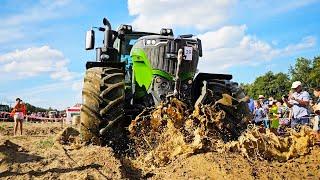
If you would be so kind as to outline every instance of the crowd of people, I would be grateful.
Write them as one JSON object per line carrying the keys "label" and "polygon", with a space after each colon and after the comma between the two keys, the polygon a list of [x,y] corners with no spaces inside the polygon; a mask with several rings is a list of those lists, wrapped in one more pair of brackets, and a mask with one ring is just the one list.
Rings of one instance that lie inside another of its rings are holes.
{"label": "crowd of people", "polygon": [[301,81],[296,81],[292,83],[291,90],[288,94],[284,95],[281,99],[276,99],[272,97],[267,98],[263,95],[259,95],[257,100],[249,99],[248,104],[249,108],[252,113],[253,117],[252,123],[262,127],[268,128],[280,134],[283,132],[286,127],[290,127],[294,129],[298,128],[302,125],[307,125],[312,127],[315,132],[319,132],[320,103],[320,87],[313,88],[313,94],[316,101],[313,101],[309,93],[303,90]]}

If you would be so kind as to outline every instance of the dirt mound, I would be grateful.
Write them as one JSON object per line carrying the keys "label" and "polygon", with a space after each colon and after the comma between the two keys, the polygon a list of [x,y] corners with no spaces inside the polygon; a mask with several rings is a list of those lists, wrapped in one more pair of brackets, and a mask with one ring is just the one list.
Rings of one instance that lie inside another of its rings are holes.
{"label": "dirt mound", "polygon": [[[0,179],[111,179],[113,178],[118,179],[126,177],[125,167],[121,161],[117,159],[111,148],[95,146],[81,146],[79,145],[75,148],[76,141],[71,141],[78,137],[76,130],[69,127],[58,135],[54,134],[48,134],[41,136],[34,136],[26,135],[14,137],[12,136],[0,136]],[[29,132],[35,131],[40,128],[38,125],[26,123],[25,126],[25,130]],[[55,124],[51,123],[40,124],[42,128],[46,128],[48,133],[52,128],[54,133],[57,127]],[[58,144],[55,138],[56,137],[61,140]],[[6,123],[0,123],[1,126],[9,124]]]}
{"label": "dirt mound", "polygon": [[228,95],[223,95],[222,99],[213,104],[205,105],[192,111],[182,102],[177,99],[174,99],[167,103],[163,103],[154,109],[145,110],[129,125],[130,137],[135,141],[135,150],[137,151],[137,155],[141,157],[143,161],[156,166],[163,166],[180,155],[184,155],[187,156],[198,152],[202,152],[215,149],[219,147],[221,143],[220,141],[226,141],[236,140],[246,128],[249,121],[246,104],[236,102]]}
{"label": "dirt mound", "polygon": [[80,143],[80,132],[76,129],[72,127],[67,127],[59,133],[56,137],[56,140],[58,143],[66,145],[66,144],[79,143]]}

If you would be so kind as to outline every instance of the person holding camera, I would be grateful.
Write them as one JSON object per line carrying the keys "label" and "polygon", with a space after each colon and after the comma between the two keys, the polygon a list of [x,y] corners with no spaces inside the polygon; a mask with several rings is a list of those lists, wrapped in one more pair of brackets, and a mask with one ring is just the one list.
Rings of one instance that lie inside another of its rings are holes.
{"label": "person holding camera", "polygon": [[308,124],[309,122],[309,113],[308,108],[310,97],[309,93],[305,91],[304,92],[302,88],[302,84],[300,81],[296,81],[292,83],[292,85],[291,89],[294,91],[290,97],[289,96],[285,96],[282,98],[288,107],[292,109],[292,113],[293,117],[291,121],[291,128],[293,128],[297,126],[297,125],[301,125]]}

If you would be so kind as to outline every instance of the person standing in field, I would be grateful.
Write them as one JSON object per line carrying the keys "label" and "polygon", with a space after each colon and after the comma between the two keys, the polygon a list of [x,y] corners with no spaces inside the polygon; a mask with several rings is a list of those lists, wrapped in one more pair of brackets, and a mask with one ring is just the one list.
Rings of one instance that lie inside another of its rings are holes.
{"label": "person standing in field", "polygon": [[16,103],[11,113],[11,117],[12,115],[14,119],[14,137],[15,135],[16,137],[18,128],[20,129],[20,135],[22,135],[23,129],[23,122],[24,116],[26,113],[26,108],[24,104],[23,104],[21,99],[20,98],[16,98]]}

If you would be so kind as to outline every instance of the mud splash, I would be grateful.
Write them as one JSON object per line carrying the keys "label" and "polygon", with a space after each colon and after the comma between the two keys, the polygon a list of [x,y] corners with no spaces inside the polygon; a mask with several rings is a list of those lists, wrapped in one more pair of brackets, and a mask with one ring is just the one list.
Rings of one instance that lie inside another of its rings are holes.
{"label": "mud splash", "polygon": [[288,134],[284,137],[278,136],[268,130],[262,130],[257,127],[248,128],[250,118],[246,103],[236,101],[227,95],[223,95],[223,98],[213,104],[204,105],[192,111],[182,102],[177,99],[172,99],[171,102],[164,103],[153,109],[148,109],[141,113],[129,126],[130,138],[134,140],[135,144],[134,148],[137,156],[135,162],[153,169],[157,167],[165,166],[178,157],[188,156],[203,152],[239,152],[249,159],[263,159],[283,161],[309,153],[310,149],[317,141],[310,128],[303,127],[299,133],[289,130]]}
{"label": "mud splash", "polygon": [[271,160],[286,161],[293,158],[308,154],[310,151],[312,146],[316,145],[318,139],[315,135],[311,128],[303,126],[299,132],[295,132],[294,130],[290,129],[288,131],[288,135],[284,136],[278,136],[267,129],[263,131],[257,127],[250,129],[242,135],[241,135],[237,141],[230,142],[224,145],[225,150],[241,152],[243,155],[249,159],[256,158],[261,158]]}
{"label": "mud splash", "polygon": [[204,105],[192,111],[188,109],[187,105],[177,99],[172,99],[171,102],[164,103],[153,109],[145,110],[133,121],[129,127],[130,137],[134,140],[136,153],[140,160],[154,166],[162,166],[168,163],[180,155],[187,156],[196,153],[210,151],[214,151],[221,148],[224,143],[237,139],[246,129],[249,122],[249,118],[246,104],[242,102],[239,103],[235,101],[229,95],[223,95],[223,98],[213,104]]}

